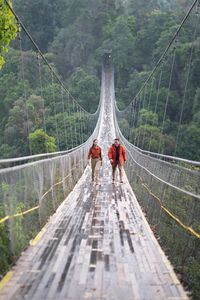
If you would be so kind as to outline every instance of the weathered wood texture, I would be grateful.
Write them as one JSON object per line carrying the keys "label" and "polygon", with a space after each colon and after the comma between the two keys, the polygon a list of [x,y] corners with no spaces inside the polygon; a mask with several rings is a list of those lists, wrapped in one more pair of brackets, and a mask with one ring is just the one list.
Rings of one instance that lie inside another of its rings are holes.
{"label": "weathered wood texture", "polygon": [[85,299],[100,300],[159,300],[163,299],[174,300],[188,299],[168,260],[159,246],[144,217],[132,190],[126,178],[125,183],[120,184],[118,179],[115,185],[112,185],[111,176],[111,168],[107,156],[107,149],[115,134],[114,130],[111,99],[112,95],[111,75],[108,71],[103,78],[103,96],[104,104],[101,130],[99,134],[100,144],[103,148],[104,160],[100,173],[100,185],[91,184],[91,172],[88,166],[83,175],[74,189],[52,217],[46,227],[46,232],[38,243],[34,246],[30,246],[22,255],[14,269],[14,276],[0,294],[0,299],[24,299],[39,300],[46,299],[57,300],[61,299],[76,300]]}

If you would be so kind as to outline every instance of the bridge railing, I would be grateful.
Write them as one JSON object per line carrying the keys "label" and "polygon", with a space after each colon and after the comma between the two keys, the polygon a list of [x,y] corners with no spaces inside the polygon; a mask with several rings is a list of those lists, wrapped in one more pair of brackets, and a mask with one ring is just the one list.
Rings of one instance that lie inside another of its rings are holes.
{"label": "bridge railing", "polygon": [[93,134],[83,145],[69,153],[59,156],[36,161],[13,167],[0,170],[0,234],[1,238],[2,254],[0,258],[0,268],[3,273],[7,270],[9,265],[14,262],[24,248],[26,248],[30,240],[34,238],[50,217],[67,196],[73,188],[82,174],[87,164],[87,155],[93,139]]}
{"label": "bridge railing", "polygon": [[162,248],[169,257],[177,273],[181,275],[181,279],[192,292],[194,299],[199,299],[199,288],[198,279],[200,275],[199,267],[200,255],[200,174],[199,170],[193,170],[190,168],[196,166],[196,162],[188,165],[191,167],[187,168],[187,162],[184,163],[184,167],[179,165],[179,161],[168,159],[168,162],[158,158],[152,157],[150,153],[145,153],[130,143],[123,135],[118,125],[116,115],[115,116],[116,135],[120,137],[121,141],[125,146],[127,151],[127,161],[125,168],[128,179],[148,221]]}
{"label": "bridge railing", "polygon": [[[177,35],[174,35],[175,47],[172,42],[168,48],[171,52],[158,69],[159,63],[155,68],[135,98],[124,111],[120,111],[116,104],[114,93],[114,82],[113,86],[114,120],[117,134],[127,149],[127,162],[125,166],[126,173],[134,192],[153,231],[166,254],[168,255],[176,271],[181,275],[181,279],[191,291],[194,299],[200,299],[199,287],[200,269],[200,170],[199,172],[200,162],[185,159],[172,155],[167,155],[159,142],[157,143],[158,147],[161,151],[157,153],[151,151],[151,143],[153,132],[147,130],[148,124],[156,126],[161,128],[162,133],[165,133],[166,119],[166,112],[170,104],[169,99],[170,91],[174,92],[172,81],[174,75],[173,68],[175,60],[177,54],[176,49],[178,43],[175,39],[180,32],[180,26]],[[199,1],[194,1],[190,11],[195,24],[194,36],[190,42],[191,47],[188,53],[186,68],[182,71],[186,72],[184,86],[184,94],[180,101],[182,103],[176,139],[175,154],[181,139],[180,131],[185,101],[186,103],[188,84],[192,82],[189,78],[194,48],[198,45],[194,42],[197,37],[197,30],[200,4]],[[161,125],[156,124],[151,121],[144,118],[142,127],[139,121],[141,109],[145,109],[156,113],[156,109],[160,103],[159,100],[163,71],[169,80],[167,97],[164,107],[164,117]],[[138,133],[133,140],[131,136],[132,132]],[[166,69],[164,71],[163,66],[168,67],[168,75]],[[194,100],[194,95],[190,95],[191,101]],[[140,126],[140,133],[137,132]],[[197,6],[197,10],[193,9]]]}
{"label": "bridge railing", "polygon": [[[70,150],[56,153],[39,155],[26,157],[24,164],[6,168],[0,170],[0,228],[1,248],[0,265],[1,275],[8,269],[11,264],[15,262],[22,250],[26,248],[32,238],[33,239],[74,187],[84,170],[87,164],[87,158],[88,152],[94,138],[98,137],[100,123],[102,112],[101,105],[102,93],[101,93],[98,112],[99,117],[92,134],[86,142],[75,148]],[[10,159],[12,163],[22,162],[25,158],[18,158],[16,159]],[[8,158],[7,163],[11,163]]]}

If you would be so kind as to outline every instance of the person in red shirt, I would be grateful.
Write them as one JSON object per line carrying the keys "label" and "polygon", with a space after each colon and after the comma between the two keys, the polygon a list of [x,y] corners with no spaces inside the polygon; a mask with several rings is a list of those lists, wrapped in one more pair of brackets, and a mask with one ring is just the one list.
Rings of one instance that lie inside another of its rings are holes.
{"label": "person in red shirt", "polygon": [[126,151],[123,145],[120,144],[120,142],[119,138],[117,138],[114,140],[114,144],[109,148],[108,153],[108,157],[112,166],[112,175],[113,183],[115,182],[115,178],[116,172],[117,167],[118,167],[120,175],[120,182],[123,183],[123,166],[126,160]]}
{"label": "person in red shirt", "polygon": [[90,157],[91,159],[92,177],[92,181],[96,180],[97,185],[98,184],[99,174],[100,165],[102,165],[102,154],[101,147],[98,146],[98,141],[99,140],[95,139],[92,146],[89,150],[88,157],[88,165],[90,162]]}

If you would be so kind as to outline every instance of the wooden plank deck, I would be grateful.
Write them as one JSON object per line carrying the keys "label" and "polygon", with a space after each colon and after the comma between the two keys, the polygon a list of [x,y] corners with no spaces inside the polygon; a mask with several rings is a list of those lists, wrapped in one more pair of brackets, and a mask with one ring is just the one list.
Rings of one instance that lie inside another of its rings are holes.
{"label": "wooden plank deck", "polygon": [[0,293],[0,300],[8,299],[19,300],[25,299],[38,300],[57,300],[61,299],[76,300],[86,299],[97,300],[165,300],[179,300],[188,299],[168,260],[159,246],[144,216],[127,179],[123,184],[118,183],[111,185],[111,168],[106,158],[108,145],[112,142],[114,131],[112,120],[111,92],[109,88],[111,79],[107,74],[105,78],[103,121],[99,137],[105,158],[101,169],[100,184],[96,186],[91,183],[91,172],[88,166],[74,189],[52,217],[46,227],[45,233],[36,245],[30,247],[24,252],[13,270],[14,274],[12,278]]}

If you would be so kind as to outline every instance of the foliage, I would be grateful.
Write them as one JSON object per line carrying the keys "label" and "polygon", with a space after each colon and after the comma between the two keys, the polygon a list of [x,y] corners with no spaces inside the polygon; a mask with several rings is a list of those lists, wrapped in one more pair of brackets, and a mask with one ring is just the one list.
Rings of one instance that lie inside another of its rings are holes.
{"label": "foliage", "polygon": [[135,143],[138,139],[139,143],[136,145],[140,148],[143,148],[153,152],[157,152],[158,150],[163,148],[164,138],[159,128],[155,126],[144,124],[146,125],[141,125],[135,129],[132,130],[132,141],[130,142]]}
{"label": "foliage", "polygon": [[[1,252],[0,259],[0,276],[2,276],[7,270],[11,261],[9,255],[9,239],[7,230],[5,224],[0,224],[0,254]],[[0,218],[3,218],[4,216],[4,210],[1,204],[0,207]]]}
{"label": "foliage", "polygon": [[200,265],[199,263],[194,257],[190,256],[189,258],[188,256],[187,263],[186,271],[185,273],[187,278],[186,281],[188,282],[189,288],[193,290],[193,295],[197,297],[194,299],[200,299],[200,288],[199,284],[200,280],[200,274],[199,269],[200,271]]}
{"label": "foliage", "polygon": [[182,125],[180,130],[179,145],[177,153],[178,156],[187,158],[188,159],[199,160],[200,156],[200,127],[195,124],[190,124],[192,125]]}
{"label": "foliage", "polygon": [[69,79],[69,84],[70,90],[73,95],[78,101],[87,111],[92,112],[96,111],[97,107],[96,104],[97,104],[100,97],[99,82],[98,78],[96,76],[87,74],[83,69],[79,68],[77,68],[72,74]]}
{"label": "foliage", "polygon": [[48,152],[46,153],[54,152],[56,151],[56,147],[55,140],[53,137],[49,136],[41,129],[38,129],[32,133],[30,133],[28,137],[30,144],[31,150],[32,148],[32,153],[35,154],[43,153]]}
{"label": "foliage", "polygon": [[[32,1],[20,0],[13,0],[16,11],[21,18],[27,29],[31,34],[41,50],[46,51],[49,43],[52,42],[54,35],[58,28],[60,28],[64,19],[64,12],[67,4],[66,1],[62,0],[59,1],[59,5],[55,2],[50,2],[47,0],[36,0]],[[24,36],[25,40],[25,48],[30,50],[34,46],[30,43],[29,39]]]}
{"label": "foliage", "polygon": [[143,109],[142,108],[139,112],[138,125],[147,124],[157,126],[158,124],[158,115],[155,113],[149,110]]}
{"label": "foliage", "polygon": [[[8,52],[8,47],[10,43],[10,41],[16,37],[18,29],[15,18],[7,5],[4,1],[5,0],[0,0],[0,69],[1,69],[5,61],[4,60],[4,56],[3,58],[4,53]],[[11,3],[9,0],[9,4],[11,5]]]}

